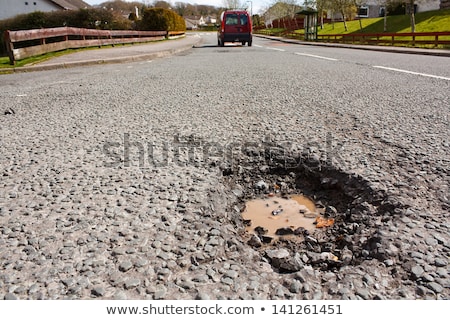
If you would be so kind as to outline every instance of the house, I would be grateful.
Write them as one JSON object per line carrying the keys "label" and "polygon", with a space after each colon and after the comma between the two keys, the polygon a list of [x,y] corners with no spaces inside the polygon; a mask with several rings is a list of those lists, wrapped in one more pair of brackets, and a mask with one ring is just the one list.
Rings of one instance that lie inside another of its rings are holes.
{"label": "house", "polygon": [[37,11],[47,12],[51,11],[62,10],[77,10],[83,8],[87,8],[91,6],[85,2],[81,0],[31,0],[27,1],[23,0],[0,0],[0,20],[10,18],[20,14],[24,14],[31,13]]}
{"label": "house", "polygon": [[440,7],[440,9],[450,9],[450,0],[441,0]]}
{"label": "house", "polygon": [[217,18],[216,18],[212,16],[207,16],[205,19],[205,21],[207,25],[216,24],[217,22]]}
{"label": "house", "polygon": [[[370,18],[379,17],[384,15],[385,6],[382,1],[376,0],[362,0],[359,7],[357,17],[364,18]],[[446,0],[415,0],[415,12],[422,12],[435,10],[439,10],[441,2]],[[407,8],[408,6],[408,1],[405,1]]]}
{"label": "house", "polygon": [[186,29],[189,30],[194,30],[198,29],[199,25],[199,18],[194,16],[192,17],[184,17],[184,18],[186,25]]}
{"label": "house", "polygon": [[295,17],[295,13],[301,11],[304,7],[294,4],[290,4],[278,1],[264,12],[263,15],[266,27],[273,27],[274,22],[286,18],[290,20]]}

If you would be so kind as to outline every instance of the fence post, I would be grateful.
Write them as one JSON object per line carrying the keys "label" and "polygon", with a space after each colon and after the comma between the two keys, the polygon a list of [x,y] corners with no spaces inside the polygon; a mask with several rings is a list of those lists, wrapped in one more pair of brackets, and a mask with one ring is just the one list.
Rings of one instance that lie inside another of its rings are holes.
{"label": "fence post", "polygon": [[435,47],[438,47],[439,39],[438,41],[439,36],[437,33],[435,36]]}
{"label": "fence post", "polygon": [[5,42],[6,47],[8,56],[10,60],[10,64],[13,65],[15,64],[14,51],[13,53],[14,47],[10,37],[10,31],[8,30],[6,30],[4,34]]}

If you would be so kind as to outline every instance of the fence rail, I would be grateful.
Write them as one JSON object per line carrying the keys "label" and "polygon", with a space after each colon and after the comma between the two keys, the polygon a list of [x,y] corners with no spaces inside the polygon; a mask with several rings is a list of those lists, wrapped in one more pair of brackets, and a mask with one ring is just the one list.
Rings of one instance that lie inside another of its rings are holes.
{"label": "fence rail", "polygon": [[[428,45],[436,47],[441,45],[450,46],[450,31],[446,32],[427,32],[405,33],[366,33],[344,34],[317,34],[317,40],[323,42],[344,43],[359,44],[382,45],[402,45],[417,46]],[[257,33],[271,36],[272,35],[295,39],[303,39],[305,34],[288,30],[273,32],[271,30],[258,30]]]}
{"label": "fence rail", "polygon": [[331,42],[359,44],[392,45],[409,45],[413,46],[420,45],[432,45],[436,47],[440,45],[450,45],[450,32],[417,32],[413,33],[370,33],[348,34],[320,34],[317,36],[318,40],[326,42]]}
{"label": "fence rail", "polygon": [[61,51],[59,50],[109,45],[155,41],[171,37],[184,35],[185,31],[145,31],[123,30],[104,30],[88,29],[69,27],[62,27],[58,28],[34,29],[30,30],[10,31],[5,31],[5,41],[9,58],[12,65],[18,60],[50,52]]}

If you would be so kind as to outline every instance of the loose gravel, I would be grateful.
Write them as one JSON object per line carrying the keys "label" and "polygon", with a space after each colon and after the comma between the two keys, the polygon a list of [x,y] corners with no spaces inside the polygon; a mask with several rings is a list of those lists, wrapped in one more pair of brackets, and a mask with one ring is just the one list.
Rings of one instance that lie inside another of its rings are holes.
{"label": "loose gravel", "polygon": [[[363,65],[345,65],[296,56],[279,58],[279,53],[259,48],[203,46],[187,53],[156,61],[1,76],[0,155],[0,299],[446,299],[450,298],[449,167],[449,84],[439,80],[391,74],[388,82],[385,70],[369,70]],[[269,243],[262,237],[246,234],[241,214],[246,200],[262,197],[272,191],[281,195],[303,192],[323,205],[336,222],[331,228]],[[319,79],[327,79],[328,84],[318,83]]]}

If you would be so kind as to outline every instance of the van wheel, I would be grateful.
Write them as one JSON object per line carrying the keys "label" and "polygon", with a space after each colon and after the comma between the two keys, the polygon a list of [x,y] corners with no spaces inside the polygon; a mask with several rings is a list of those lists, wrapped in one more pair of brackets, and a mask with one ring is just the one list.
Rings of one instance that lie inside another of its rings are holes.
{"label": "van wheel", "polygon": [[245,46],[246,42],[244,41],[241,42],[242,46]]}
{"label": "van wheel", "polygon": [[249,47],[252,46],[252,41],[248,41],[248,45]]}

